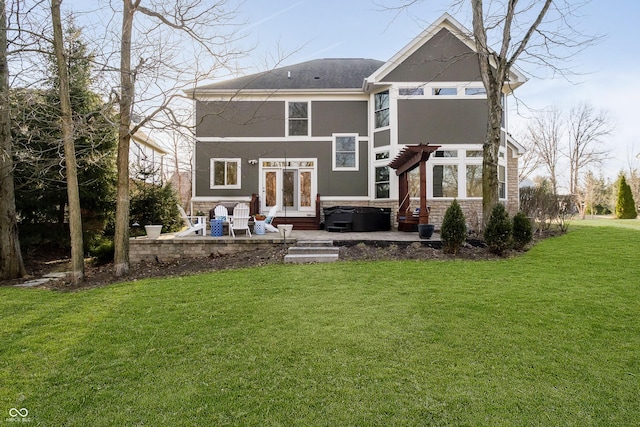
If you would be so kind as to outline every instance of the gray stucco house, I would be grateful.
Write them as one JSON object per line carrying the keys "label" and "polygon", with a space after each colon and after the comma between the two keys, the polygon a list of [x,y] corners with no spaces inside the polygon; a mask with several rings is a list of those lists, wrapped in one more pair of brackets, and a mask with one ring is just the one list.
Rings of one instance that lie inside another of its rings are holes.
{"label": "gray stucco house", "polygon": [[[195,210],[207,211],[218,203],[253,200],[253,210],[265,211],[277,204],[280,218],[284,215],[299,228],[316,228],[321,220],[322,208],[340,205],[386,207],[396,211],[399,204],[398,179],[389,164],[405,146],[424,143],[440,146],[427,163],[427,203],[431,209],[431,222],[439,227],[445,210],[455,197],[460,202],[471,226],[481,220],[481,181],[482,147],[487,125],[486,97],[472,40],[468,31],[446,13],[387,62],[371,59],[318,59],[196,88],[188,93],[194,99],[196,115],[196,140],[192,202]],[[523,147],[508,138],[506,117],[504,123],[505,137],[500,152],[499,176],[501,197],[513,213],[518,207],[518,156]],[[525,77],[515,70],[510,77],[509,91],[524,83]],[[409,182],[413,206],[419,206],[417,180]],[[505,107],[510,92],[504,94]]]}

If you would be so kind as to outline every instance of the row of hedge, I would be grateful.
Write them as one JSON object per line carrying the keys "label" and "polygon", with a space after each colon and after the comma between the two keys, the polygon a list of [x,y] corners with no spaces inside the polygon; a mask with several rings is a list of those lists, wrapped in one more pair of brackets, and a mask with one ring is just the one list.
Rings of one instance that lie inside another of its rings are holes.
{"label": "row of hedge", "polygon": [[[520,250],[532,241],[533,234],[531,221],[520,211],[511,220],[503,204],[498,203],[493,209],[484,231],[484,239],[491,252],[501,255],[508,249],[512,248]],[[441,228],[441,238],[444,252],[456,254],[465,242],[467,235],[466,219],[459,203],[455,199],[446,210]]]}

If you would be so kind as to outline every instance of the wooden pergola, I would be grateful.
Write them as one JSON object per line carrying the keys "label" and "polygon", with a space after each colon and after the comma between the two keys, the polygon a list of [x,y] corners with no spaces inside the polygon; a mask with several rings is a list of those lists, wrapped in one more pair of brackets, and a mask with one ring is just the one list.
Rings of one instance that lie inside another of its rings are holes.
{"label": "wooden pergola", "polygon": [[[399,178],[399,198],[400,202],[397,217],[399,231],[408,231],[413,226],[417,224],[428,224],[429,220],[429,214],[426,203],[427,188],[426,169],[426,162],[434,151],[440,148],[440,146],[425,144],[419,144],[417,145],[407,145],[390,163],[388,166],[396,170],[396,174]],[[409,184],[408,173],[418,167],[420,172],[420,206],[419,213],[417,217],[412,212],[408,212],[410,205]]]}

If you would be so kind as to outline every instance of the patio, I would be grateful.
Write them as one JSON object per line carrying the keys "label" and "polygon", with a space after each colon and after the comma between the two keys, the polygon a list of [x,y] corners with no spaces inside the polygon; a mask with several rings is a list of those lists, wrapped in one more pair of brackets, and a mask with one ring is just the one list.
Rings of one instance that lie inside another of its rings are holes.
{"label": "patio", "polygon": [[249,249],[261,245],[284,245],[291,246],[295,245],[300,241],[329,241],[334,246],[350,246],[362,243],[374,246],[387,246],[393,244],[401,246],[416,242],[425,246],[440,247],[441,241],[438,233],[434,233],[431,239],[420,239],[417,232],[384,231],[368,232],[347,232],[339,233],[322,230],[293,230],[286,240],[281,237],[279,233],[266,233],[262,235],[254,234],[250,237],[239,234],[234,238],[227,235],[216,237],[208,235],[202,236],[195,235],[183,237],[178,237],[176,233],[161,234],[158,239],[149,239],[145,237],[130,238],[130,263],[135,264],[143,261],[166,260],[173,260],[185,257],[198,257],[235,252]]}

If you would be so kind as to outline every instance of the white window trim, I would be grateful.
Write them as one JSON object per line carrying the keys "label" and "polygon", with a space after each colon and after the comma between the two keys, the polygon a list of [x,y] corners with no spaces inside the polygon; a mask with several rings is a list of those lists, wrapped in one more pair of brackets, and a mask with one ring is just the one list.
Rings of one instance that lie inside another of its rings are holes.
{"label": "white window trim", "polygon": [[[377,200],[388,200],[394,197],[394,189],[398,186],[394,179],[395,174],[393,173],[388,165],[392,159],[390,147],[386,146],[387,147],[381,147],[375,148],[372,152],[372,167],[370,172],[371,180],[371,186],[370,190],[372,199]],[[389,170],[389,196],[386,198],[377,198],[376,185],[377,185],[376,178],[376,167],[387,167]],[[377,153],[387,153],[387,158],[377,160],[376,158]]]}
{"label": "white window trim", "polygon": [[[392,96],[391,98],[392,93],[391,89],[386,89],[372,94],[372,97],[371,101],[373,110],[372,120],[373,118],[373,126],[374,132],[383,130],[390,129],[392,120],[391,115],[391,106]],[[386,92],[387,92],[388,98],[388,107],[386,108],[389,112],[389,122],[386,126],[376,127],[376,112],[384,110],[384,109],[377,110],[376,108],[375,101],[376,95],[380,94]]]}
{"label": "white window trim", "polygon": [[[404,82],[400,85],[394,88],[394,95],[399,99],[477,99],[486,99],[486,94],[468,95],[465,92],[467,88],[484,89],[484,86],[482,82],[470,82],[431,82],[427,83],[423,82]],[[456,89],[456,94],[448,95],[433,95],[433,88],[451,88]],[[423,89],[423,95],[416,94],[400,95],[400,89]]]}
{"label": "white window trim", "polygon": [[[427,178],[428,182],[427,195],[428,199],[445,200],[453,200],[455,197],[435,197],[433,193],[433,166],[458,165],[458,171],[458,200],[481,200],[483,197],[467,197],[466,168],[469,165],[482,165],[483,160],[482,157],[466,157],[466,150],[481,150],[482,146],[469,144],[452,146],[450,145],[443,145],[441,150],[458,150],[458,157],[447,157],[437,158],[432,155],[427,163]],[[505,168],[505,198],[500,197],[500,200],[508,200],[509,195],[508,188],[509,177],[508,174],[508,163],[505,154],[505,158],[498,158],[498,165]]]}
{"label": "white window trim", "polygon": [[[293,99],[285,101],[285,133],[286,137],[293,138],[305,138],[309,137],[312,133],[312,125],[311,118],[312,114],[311,110],[312,106],[312,101],[305,99],[300,99],[298,100]],[[307,135],[290,135],[289,132],[289,119],[290,121],[289,112],[289,103],[307,103]]]}
{"label": "white window trim", "polygon": [[[241,169],[242,163],[241,158],[210,158],[210,189],[241,189]],[[215,180],[214,171],[214,162],[223,162],[228,163],[235,162],[237,165],[237,184],[231,185],[214,185]]]}
{"label": "white window trim", "polygon": [[[359,134],[349,133],[336,133],[332,135],[332,171],[359,171]],[[338,137],[353,137],[355,141],[355,165],[352,167],[338,167],[336,164],[336,146]]]}

